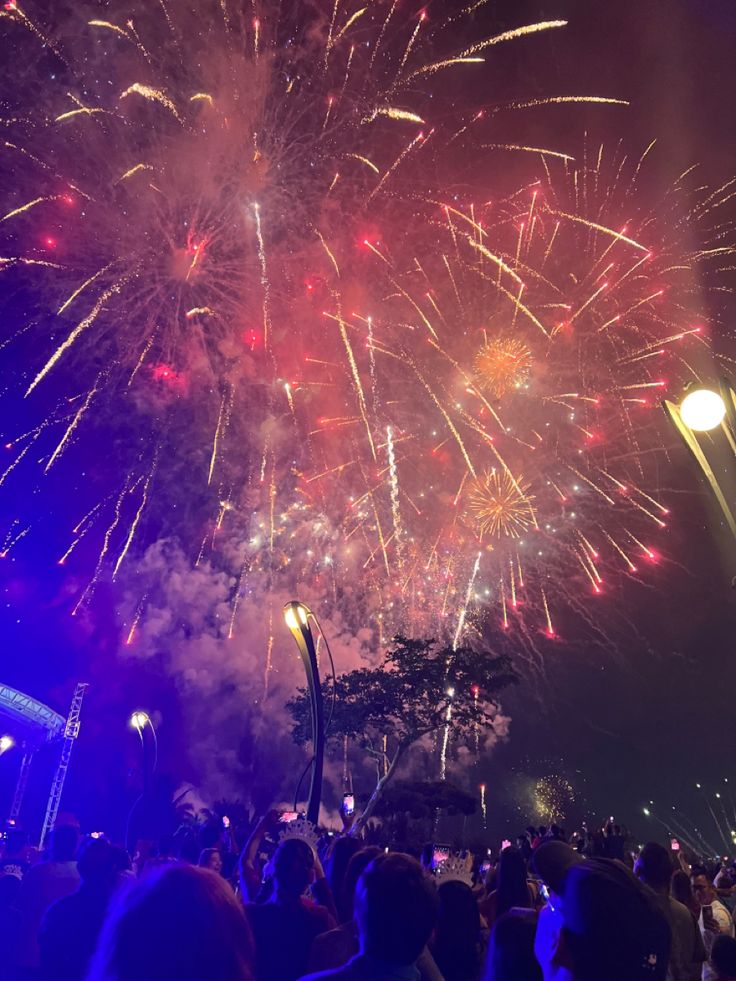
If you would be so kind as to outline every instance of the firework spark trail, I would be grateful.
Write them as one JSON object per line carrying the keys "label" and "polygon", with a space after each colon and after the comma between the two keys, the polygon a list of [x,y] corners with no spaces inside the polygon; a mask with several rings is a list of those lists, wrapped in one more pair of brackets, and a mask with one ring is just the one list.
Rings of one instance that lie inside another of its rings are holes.
{"label": "firework spark trail", "polygon": [[382,43],[384,37],[389,23],[395,11],[399,0],[392,0],[392,4],[382,25],[372,51],[368,67],[368,73],[372,71],[375,60]]}
{"label": "firework spark trail", "polygon": [[464,629],[467,616],[468,607],[470,603],[473,589],[480,567],[482,554],[479,550],[476,557],[466,589],[464,602],[459,613],[457,625],[453,639],[453,649],[457,649]]}
{"label": "firework spark trail", "polygon": [[417,136],[413,138],[382,176],[378,183],[368,197],[368,203],[379,193],[390,178],[399,167],[406,159],[417,144],[426,143],[430,136],[425,138],[424,134],[420,132]]}
{"label": "firework spark trail", "polygon": [[399,496],[398,476],[394,449],[393,434],[391,426],[386,427],[386,443],[389,466],[389,481],[394,530],[394,535],[400,566],[403,542]]}
{"label": "firework spark trail", "polygon": [[238,608],[243,592],[243,588],[250,570],[250,558],[246,555],[242,563],[232,603],[231,614],[228,630],[228,639],[232,640],[235,629],[235,624]]}
{"label": "firework spark trail", "polygon": [[219,414],[213,439],[213,443],[209,466],[207,484],[211,485],[217,458],[219,441],[223,438],[228,421],[230,400],[230,393],[224,393],[221,400]]}
{"label": "firework spark trail", "polygon": [[40,433],[41,429],[39,427],[32,441],[27,444],[20,452],[13,462],[7,467],[0,477],[0,487],[3,485],[8,477],[21,462],[30,449]]}
{"label": "firework spark trail", "polygon": [[546,593],[542,587],[541,592],[547,628],[547,633],[550,637],[554,636],[555,631],[554,630],[551,618]]}
{"label": "firework spark trail", "polygon": [[273,610],[271,606],[269,609],[269,619],[267,648],[264,668],[263,691],[263,699],[266,699],[269,691],[270,677],[272,669],[272,660],[274,639],[273,632]]}
{"label": "firework spark trail", "polygon": [[110,270],[114,263],[109,263],[87,279],[78,287],[73,291],[57,310],[57,316],[63,313],[84,290],[101,276]]}
{"label": "firework spark trail", "polygon": [[[415,28],[410,37],[405,49],[396,74],[398,79],[408,59],[413,48],[420,30],[426,18],[426,12],[422,11],[417,21]],[[396,79],[394,83],[396,85]]]}
{"label": "firework spark trail", "polygon": [[126,386],[130,387],[143,364],[153,345],[155,340],[155,331],[148,339],[142,350],[140,355],[132,370]]}
{"label": "firework spark trail", "polygon": [[183,125],[183,121],[174,103],[163,91],[141,83],[134,83],[119,95],[121,100],[133,95],[139,95],[145,100],[157,103],[163,106],[176,118],[179,123]]}
{"label": "firework spark trail", "polygon": [[95,395],[99,392],[99,384],[102,376],[98,376],[93,387],[87,394],[82,404],[72,419],[62,438],[51,455],[44,469],[44,473],[47,473],[54,463],[62,454],[68,443],[78,426],[81,420],[89,408]]}
{"label": "firework spark trail", "polygon": [[140,502],[130,526],[127,536],[113,569],[111,577],[114,581],[127,554],[134,539],[137,528],[144,510],[148,502],[148,492],[153,476],[153,471],[148,477],[144,483]]}
{"label": "firework spark trail", "polygon": [[19,521],[14,520],[6,536],[0,551],[0,558],[6,558],[13,547],[29,533],[31,526],[26,526],[16,533],[14,530]]}
{"label": "firework spark trail", "polygon": [[338,323],[340,334],[347,356],[359,409],[365,428],[373,460],[377,459],[375,446],[369,422],[366,401],[355,356],[347,332],[347,326],[338,310],[337,316],[330,314],[324,314]]}
{"label": "firework spark trail", "polygon": [[266,254],[261,222],[260,207],[258,203],[254,203],[253,208],[255,216],[258,247],[258,254],[261,272],[261,284],[263,291],[262,310],[264,338],[264,346],[268,351],[270,343],[270,283],[268,275]]}
{"label": "firework spark trail", "polygon": [[132,645],[139,624],[145,608],[147,598],[147,594],[144,593],[136,608],[125,642],[126,646]]}
{"label": "firework spark trail", "polygon": [[131,276],[126,276],[101,294],[90,313],[80,321],[68,336],[57,348],[43,367],[37,374],[25,393],[27,397],[55,365],[64,353],[71,347],[84,331],[93,324],[106,304],[113,296],[121,291],[123,285]]}
{"label": "firework spark trail", "polygon": [[92,577],[71,611],[71,615],[75,616],[94,588],[97,582],[103,567],[106,556],[109,550],[112,537],[121,520],[121,513],[123,502],[130,489],[129,478],[124,484],[116,502],[112,521],[106,530],[102,545]]}
{"label": "firework spark trail", "polygon": [[490,47],[498,44],[528,36],[535,33],[566,26],[567,21],[547,21],[523,26],[494,36],[472,45],[453,58],[423,66],[398,80],[403,86],[418,77],[434,74],[441,69],[455,64],[464,62]]}

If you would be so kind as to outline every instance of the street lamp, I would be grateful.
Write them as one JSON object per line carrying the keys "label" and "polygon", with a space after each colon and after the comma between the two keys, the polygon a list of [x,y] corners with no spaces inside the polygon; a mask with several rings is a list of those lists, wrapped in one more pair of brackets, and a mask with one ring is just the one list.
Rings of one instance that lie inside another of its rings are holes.
{"label": "street lamp", "polygon": [[[699,434],[710,433],[720,427],[732,452],[736,457],[736,391],[730,379],[722,377],[719,383],[719,391],[703,388],[691,389],[679,405],[665,399],[662,404],[665,411],[708,482],[732,534],[736,539],[736,515],[729,501],[733,496],[730,487],[724,493],[723,478],[718,477],[716,471],[723,471],[720,465],[714,470],[699,439]],[[712,443],[705,443],[707,448]]]}
{"label": "street lamp", "polygon": [[721,424],[726,414],[726,405],[720,394],[708,389],[697,389],[688,393],[680,405],[680,415],[683,422],[692,430],[698,432],[711,431]]}
{"label": "street lamp", "polygon": [[0,755],[4,753],[10,749],[15,745],[15,741],[13,737],[9,735],[3,735],[0,739]]}
{"label": "street lamp", "polygon": [[150,718],[146,712],[138,710],[138,711],[133,712],[130,718],[130,725],[140,733],[141,733],[147,724],[150,724]]}
{"label": "street lamp", "polygon": [[[142,786],[141,792],[132,805],[129,812],[126,825],[125,838],[126,847],[130,848],[132,844],[130,840],[133,816],[139,806],[148,795],[151,780],[157,768],[158,756],[158,747],[156,730],[148,713],[142,710],[135,710],[129,718],[129,724],[137,733],[140,740],[141,750],[141,764]],[[153,757],[149,767],[149,751],[145,734],[147,727],[150,731],[153,750]]]}
{"label": "street lamp", "polygon": [[318,823],[322,786],[325,742],[323,701],[315,645],[309,619],[311,612],[302,602],[294,600],[284,605],[284,619],[294,639],[304,666],[307,679],[310,698],[311,726],[313,749],[313,763],[307,811],[307,819],[314,824]]}

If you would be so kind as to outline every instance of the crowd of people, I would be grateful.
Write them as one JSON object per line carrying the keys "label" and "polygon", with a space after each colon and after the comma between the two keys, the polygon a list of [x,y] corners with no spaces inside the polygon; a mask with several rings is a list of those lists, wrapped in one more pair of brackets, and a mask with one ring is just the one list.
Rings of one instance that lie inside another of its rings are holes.
{"label": "crowd of people", "polygon": [[301,819],[287,823],[273,810],[258,823],[240,852],[230,829],[193,859],[191,850],[140,842],[132,856],[102,835],[82,836],[72,820],[56,825],[42,854],[29,848],[22,832],[12,827],[5,836],[0,857],[0,981],[310,981],[678,981],[736,981],[736,946],[733,911],[736,899],[735,870],[721,863],[714,867],[650,841],[635,853],[624,851],[625,834],[615,826],[566,838],[561,828],[530,828],[513,843],[505,842],[495,858],[429,847],[416,856],[366,842],[351,832],[322,834]]}

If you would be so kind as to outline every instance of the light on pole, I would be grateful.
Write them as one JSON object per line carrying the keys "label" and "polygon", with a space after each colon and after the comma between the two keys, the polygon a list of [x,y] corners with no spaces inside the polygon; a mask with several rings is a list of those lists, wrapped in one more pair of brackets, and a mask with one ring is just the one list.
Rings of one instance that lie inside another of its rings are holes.
{"label": "light on pole", "polygon": [[13,737],[9,735],[4,735],[0,737],[0,755],[4,753],[10,749],[15,745],[15,741]]}
{"label": "light on pole", "polygon": [[313,745],[313,763],[307,811],[307,819],[316,825],[318,821],[322,788],[325,738],[323,701],[314,639],[309,621],[311,611],[301,602],[294,600],[284,605],[284,619],[294,639],[304,666],[307,679],[310,700],[312,741]]}
{"label": "light on pole", "polygon": [[133,712],[130,718],[130,725],[141,734],[146,725],[150,723],[150,718],[146,712],[138,710],[138,711]]}
{"label": "light on pole", "polygon": [[680,406],[680,415],[682,420],[691,430],[699,432],[711,431],[721,424],[726,414],[726,405],[720,394],[708,389],[697,389],[687,393]]}
{"label": "light on pole", "polygon": [[[718,391],[705,388],[691,389],[679,405],[665,399],[662,404],[665,411],[708,482],[732,534],[736,539],[736,515],[733,508],[734,487],[723,487],[723,478],[718,476],[716,470],[722,474],[723,468],[721,464],[714,469],[706,453],[707,448],[712,452],[719,452],[715,430],[720,429],[730,451],[736,458],[736,391],[730,379],[721,377]],[[709,434],[704,446],[701,441],[704,432]]]}
{"label": "light on pole", "polygon": [[[135,710],[129,718],[129,726],[136,731],[140,740],[141,750],[141,763],[142,785],[141,793],[131,806],[126,824],[125,839],[126,847],[131,848],[131,827],[133,816],[140,804],[148,796],[151,780],[157,768],[158,756],[158,747],[156,730],[148,713],[142,710]],[[150,729],[150,735],[153,748],[153,756],[149,766],[149,751],[145,734],[146,729]]]}

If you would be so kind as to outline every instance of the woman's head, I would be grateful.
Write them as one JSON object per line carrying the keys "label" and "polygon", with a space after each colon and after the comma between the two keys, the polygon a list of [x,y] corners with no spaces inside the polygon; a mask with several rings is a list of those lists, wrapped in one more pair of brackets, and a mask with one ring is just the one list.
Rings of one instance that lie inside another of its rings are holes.
{"label": "woman's head", "polygon": [[694,899],[690,878],[684,870],[678,869],[673,873],[671,881],[671,894],[673,898],[687,906],[691,906]]}
{"label": "woman's head", "polygon": [[221,875],[223,866],[222,857],[218,848],[206,848],[200,854],[198,863],[199,867],[209,869]]}
{"label": "woman's head", "polygon": [[527,882],[527,874],[526,863],[520,851],[513,847],[508,847],[501,852],[498,864],[497,875],[497,915],[501,915],[514,907],[530,907],[531,903],[530,894]]}
{"label": "woman's head", "polygon": [[327,863],[326,874],[328,880],[340,914],[340,920],[345,921],[351,918],[352,912],[352,895],[355,883],[348,893],[346,881],[347,868],[354,855],[362,849],[360,839],[344,836],[334,840]]}
{"label": "woman's head", "polygon": [[438,919],[431,947],[433,955],[443,976],[450,981],[456,978],[465,978],[477,975],[481,923],[479,909],[471,888],[465,882],[451,880],[441,884],[438,889],[439,907]]}
{"label": "woman's head", "polygon": [[281,842],[274,856],[273,863],[274,877],[278,892],[284,895],[300,896],[313,881],[314,873],[314,854],[309,844],[302,840],[293,838]]}
{"label": "woman's head", "polygon": [[342,890],[345,909],[348,919],[352,918],[355,892],[358,881],[363,872],[374,858],[381,854],[381,849],[376,846],[369,846],[360,849],[352,855],[348,863],[343,882]]}
{"label": "woman's head", "polygon": [[484,974],[484,981],[542,981],[543,975],[534,953],[534,946],[536,927],[536,917],[532,910],[516,909],[501,916],[496,922],[493,929]]}
{"label": "woman's head", "polygon": [[106,921],[87,981],[236,981],[252,981],[253,945],[244,911],[225,881],[211,871],[184,865],[167,865],[153,870],[122,896]]}

